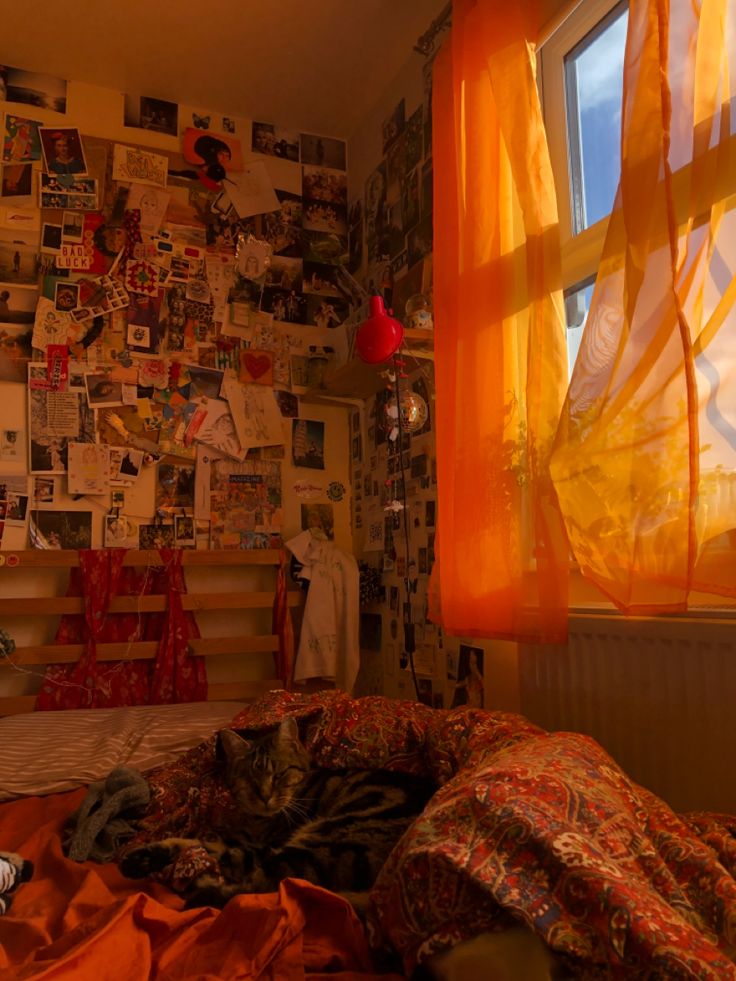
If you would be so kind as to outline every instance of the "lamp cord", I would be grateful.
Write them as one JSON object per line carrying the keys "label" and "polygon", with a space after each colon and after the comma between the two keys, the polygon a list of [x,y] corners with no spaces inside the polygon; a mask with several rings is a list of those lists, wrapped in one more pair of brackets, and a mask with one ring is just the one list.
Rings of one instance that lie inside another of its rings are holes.
{"label": "lamp cord", "polygon": [[[413,622],[411,592],[409,573],[410,569],[410,541],[405,471],[403,456],[403,430],[401,418],[400,379],[401,364],[394,354],[395,391],[397,406],[397,413],[399,464],[403,526],[406,561],[404,580],[406,603],[402,612],[402,618],[404,638],[404,652],[408,657],[416,698],[420,700],[418,684],[415,668],[414,655],[416,649],[415,626]],[[407,431],[409,439],[409,448],[411,448],[411,433]]]}

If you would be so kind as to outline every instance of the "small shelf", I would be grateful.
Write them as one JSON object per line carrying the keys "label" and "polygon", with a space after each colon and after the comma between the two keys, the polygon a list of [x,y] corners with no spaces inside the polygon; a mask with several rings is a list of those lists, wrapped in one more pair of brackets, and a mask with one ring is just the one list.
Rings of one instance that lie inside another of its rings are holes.
{"label": "small shelf", "polygon": [[[347,363],[326,372],[323,382],[318,386],[313,386],[300,394],[300,399],[307,403],[333,402],[343,400],[367,400],[386,387],[387,379],[384,373],[391,368],[390,362],[370,366],[357,358],[352,358]],[[433,339],[433,331],[413,329],[405,329],[404,340],[399,356],[420,360],[434,360]],[[411,365],[406,364],[407,371],[411,371]]]}

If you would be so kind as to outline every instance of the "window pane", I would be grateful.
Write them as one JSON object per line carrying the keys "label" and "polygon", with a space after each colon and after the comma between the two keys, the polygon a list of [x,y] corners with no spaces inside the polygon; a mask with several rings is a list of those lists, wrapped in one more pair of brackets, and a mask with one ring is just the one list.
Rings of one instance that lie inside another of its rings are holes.
{"label": "window pane", "polygon": [[594,287],[594,282],[571,291],[565,294],[565,307],[567,326],[568,378],[572,376],[572,372],[581,342],[584,328],[587,318]]}
{"label": "window pane", "polygon": [[601,219],[611,211],[620,175],[620,142],[623,65],[628,15],[628,6],[624,4],[619,6],[565,56],[565,76],[573,205],[573,232],[577,233]]}

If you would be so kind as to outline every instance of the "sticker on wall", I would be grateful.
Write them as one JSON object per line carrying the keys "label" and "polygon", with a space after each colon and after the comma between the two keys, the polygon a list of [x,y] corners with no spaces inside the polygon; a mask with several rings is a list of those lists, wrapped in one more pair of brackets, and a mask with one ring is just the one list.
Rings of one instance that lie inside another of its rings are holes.
{"label": "sticker on wall", "polygon": [[314,483],[307,480],[296,481],[293,486],[294,493],[298,496],[305,499],[312,499],[323,495],[325,491],[323,485]]}
{"label": "sticker on wall", "polygon": [[343,500],[346,489],[344,485],[339,481],[332,481],[328,486],[327,491],[327,495],[330,500],[334,502],[339,502]]}

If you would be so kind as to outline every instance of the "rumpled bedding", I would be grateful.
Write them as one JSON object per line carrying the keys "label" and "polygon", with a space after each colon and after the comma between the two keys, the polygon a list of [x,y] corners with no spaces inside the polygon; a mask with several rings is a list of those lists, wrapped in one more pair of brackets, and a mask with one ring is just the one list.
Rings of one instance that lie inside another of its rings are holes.
{"label": "rumpled bedding", "polygon": [[[288,715],[297,718],[304,741],[317,762],[328,767],[379,766],[433,776],[441,787],[393,852],[372,890],[371,942],[376,946],[393,946],[401,955],[407,975],[426,956],[483,932],[521,922],[537,932],[580,981],[679,979],[736,979],[733,957],[736,937],[736,819],[708,814],[676,816],[664,802],[629,779],[594,739],[575,733],[547,733],[518,715],[470,709],[434,710],[421,704],[376,697],[354,699],[334,690],[310,695],[274,691],[239,714],[230,725],[236,729],[264,729]],[[214,737],[176,761],[148,774],[153,801],[140,833],[129,846],[173,835],[196,837],[228,822],[235,808],[214,761]],[[211,860],[195,850],[183,854],[168,874],[167,883],[179,890]]]}
{"label": "rumpled bedding", "polygon": [[28,798],[0,805],[0,840],[5,850],[19,852],[35,863],[34,878],[18,887],[8,914],[0,919],[0,977],[5,981],[89,981],[299,981],[401,981],[401,974],[380,974],[374,966],[360,922],[346,901],[327,891],[298,880],[285,880],[277,894],[235,897],[222,912],[208,908],[184,911],[182,899],[163,885],[154,882],[143,884],[124,879],[115,864],[73,863],[61,852],[61,831],[66,819],[82,803],[83,789],[41,798]]}

